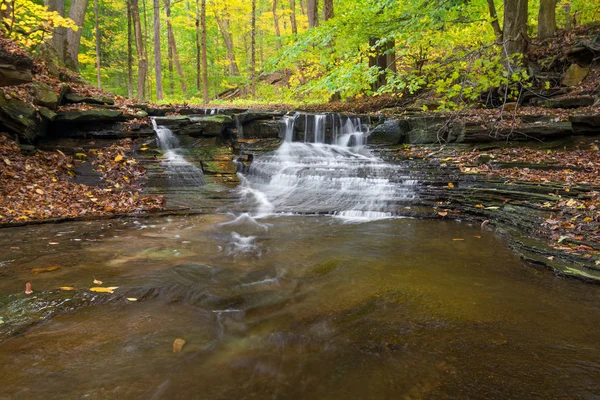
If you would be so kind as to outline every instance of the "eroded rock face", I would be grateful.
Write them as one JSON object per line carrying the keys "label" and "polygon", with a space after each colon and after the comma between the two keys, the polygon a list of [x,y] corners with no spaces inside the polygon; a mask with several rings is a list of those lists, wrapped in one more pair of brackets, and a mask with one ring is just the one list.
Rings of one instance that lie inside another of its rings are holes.
{"label": "eroded rock face", "polygon": [[114,105],[114,99],[110,97],[103,96],[93,97],[86,97],[82,96],[72,93],[67,93],[64,97],[65,103],[72,103],[76,104],[79,103],[83,103],[99,105]]}
{"label": "eroded rock face", "polygon": [[3,96],[0,96],[0,125],[5,129],[16,135],[20,142],[33,143],[39,137],[45,135],[45,128],[42,119],[36,109],[29,104],[16,99],[7,99]]}
{"label": "eroded rock face", "polygon": [[34,97],[34,104],[44,107],[51,110],[55,110],[58,105],[58,97],[51,87],[45,83],[39,82],[33,83]]}
{"label": "eroded rock face", "polygon": [[388,144],[392,145],[406,143],[407,135],[410,129],[410,126],[406,120],[399,120],[391,119],[383,122],[384,123],[378,125],[373,129],[368,138],[368,142],[371,144]]}
{"label": "eroded rock face", "polygon": [[10,53],[3,48],[0,48],[0,86],[9,86],[32,82],[32,73],[33,63],[31,59],[25,56],[16,54]]}

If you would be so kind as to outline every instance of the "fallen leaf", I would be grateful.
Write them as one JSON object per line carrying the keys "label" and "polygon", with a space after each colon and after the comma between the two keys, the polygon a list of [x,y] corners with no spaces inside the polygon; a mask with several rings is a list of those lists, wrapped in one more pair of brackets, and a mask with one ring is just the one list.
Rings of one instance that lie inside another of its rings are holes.
{"label": "fallen leaf", "polygon": [[114,290],[118,288],[119,287],[94,287],[90,288],[90,291],[98,293],[114,293]]}
{"label": "fallen leaf", "polygon": [[500,207],[494,206],[490,207],[485,207],[485,209],[490,210],[496,210],[500,209]]}
{"label": "fallen leaf", "polygon": [[52,245],[58,245],[61,243],[57,242],[50,242],[47,244]]}
{"label": "fallen leaf", "polygon": [[485,206],[481,204],[477,204],[475,207],[475,208],[480,209],[484,209],[485,207]]}
{"label": "fallen leaf", "polygon": [[5,164],[10,166],[11,164],[10,160],[8,158],[4,158],[3,160]]}
{"label": "fallen leaf", "polygon": [[454,238],[453,241],[463,241],[466,239],[460,238]]}
{"label": "fallen leaf", "polygon": [[38,189],[35,190],[35,192],[41,195],[45,194],[44,193],[44,192],[43,190],[38,188]]}
{"label": "fallen leaf", "polygon": [[118,162],[123,160],[123,156],[121,155],[119,155],[115,157],[114,161],[117,162]]}
{"label": "fallen leaf", "polygon": [[30,282],[26,282],[26,286],[25,293],[26,294],[28,295],[33,293],[32,287]]}
{"label": "fallen leaf", "polygon": [[97,285],[102,285],[103,283],[103,282],[94,278],[93,283]]}
{"label": "fallen leaf", "polygon": [[443,217],[447,216],[448,214],[448,212],[437,212],[437,214]]}
{"label": "fallen leaf", "polygon": [[47,272],[51,272],[57,270],[61,268],[59,265],[53,265],[55,266],[51,266],[42,268],[34,268],[30,271],[34,274],[37,274]]}
{"label": "fallen leaf", "polygon": [[65,291],[74,291],[75,289],[74,287],[66,286],[64,287],[59,287],[60,290]]}
{"label": "fallen leaf", "polygon": [[182,352],[182,350],[184,346],[186,343],[187,342],[183,339],[177,338],[173,343],[173,352],[176,353]]}
{"label": "fallen leaf", "polygon": [[132,302],[136,302],[139,300],[136,298],[127,298],[128,301]]}
{"label": "fallen leaf", "polygon": [[448,186],[449,188],[453,188],[456,186],[452,183],[448,183],[447,187]]}

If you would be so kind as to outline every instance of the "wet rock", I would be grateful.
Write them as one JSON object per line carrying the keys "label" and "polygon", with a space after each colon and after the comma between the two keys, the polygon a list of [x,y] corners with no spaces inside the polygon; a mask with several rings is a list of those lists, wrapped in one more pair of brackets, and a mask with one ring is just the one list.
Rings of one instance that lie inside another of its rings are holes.
{"label": "wet rock", "polygon": [[588,68],[583,68],[576,64],[572,64],[568,69],[565,74],[561,82],[561,85],[569,87],[571,86],[575,86],[579,84],[589,75],[590,69]]}
{"label": "wet rock", "polygon": [[465,135],[465,124],[458,120],[452,121],[445,117],[417,116],[408,119],[410,130],[407,135],[407,142],[413,144],[426,144],[452,142],[462,142]]}
{"label": "wet rock", "polygon": [[405,143],[407,139],[407,135],[410,129],[409,121],[403,120],[391,119],[383,122],[383,123],[376,126],[369,135],[368,140],[368,144],[387,144],[391,145]]}
{"label": "wet rock", "polygon": [[189,124],[191,122],[189,117],[181,115],[182,116],[175,116],[155,117],[155,121],[158,126],[163,126],[173,130],[176,129],[185,124]]}
{"label": "wet rock", "polygon": [[64,101],[67,103],[83,103],[101,105],[114,105],[114,99],[110,97],[105,96],[89,97],[81,96],[77,94],[73,93],[69,93],[64,96]]}
{"label": "wet rock", "polygon": [[249,123],[246,123],[243,127],[244,133],[244,137],[248,139],[258,139],[275,138],[279,138],[281,133],[281,123],[276,120],[267,121],[261,120],[254,120]]}
{"label": "wet rock", "polygon": [[575,134],[583,134],[600,133],[600,115],[583,115],[581,116],[570,116],[569,119],[571,123]]}
{"label": "wet rock", "polygon": [[191,123],[182,130],[182,133],[192,136],[200,136],[215,137],[222,136],[225,131],[228,127],[233,125],[234,122],[230,115],[212,115],[210,116],[196,116],[190,117]]}
{"label": "wet rock", "polygon": [[33,85],[34,104],[44,107],[48,109],[53,110],[57,108],[58,104],[58,97],[52,88],[48,85],[44,83],[40,82],[34,82]]}
{"label": "wet rock", "polygon": [[7,99],[3,96],[0,96],[0,126],[6,130],[15,134],[21,140],[27,143],[31,143],[44,134],[45,132],[41,117],[35,108],[29,104],[16,99]]}
{"label": "wet rock", "polygon": [[44,118],[49,121],[54,121],[57,115],[57,113],[49,109],[44,107],[40,107],[39,110],[40,115]]}
{"label": "wet rock", "polygon": [[0,48],[0,86],[9,86],[32,82],[32,73],[33,63],[31,59],[23,55],[15,54],[8,52],[5,48]]}
{"label": "wet rock", "polygon": [[250,123],[248,122],[259,120],[273,120],[283,116],[285,114],[282,112],[270,112],[250,110],[238,115],[239,121],[243,124]]}
{"label": "wet rock", "polygon": [[57,114],[56,121],[67,122],[94,122],[98,121],[107,122],[116,122],[125,120],[125,118],[122,111],[112,110],[93,109],[91,110],[74,110],[58,112]]}
{"label": "wet rock", "polygon": [[543,102],[542,105],[547,108],[557,108],[566,109],[575,108],[586,107],[594,105],[596,99],[591,96],[580,96],[576,97],[566,97],[558,99],[551,99]]}

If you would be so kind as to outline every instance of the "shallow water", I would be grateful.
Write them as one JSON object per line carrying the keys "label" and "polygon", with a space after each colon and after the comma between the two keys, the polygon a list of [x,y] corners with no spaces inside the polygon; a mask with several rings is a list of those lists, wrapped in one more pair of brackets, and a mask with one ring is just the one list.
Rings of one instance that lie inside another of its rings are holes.
{"label": "shallow water", "polygon": [[[554,277],[551,273],[526,266],[510,252],[500,238],[464,223],[397,219],[349,225],[327,217],[285,217],[258,219],[216,215],[182,218],[58,224],[0,230],[0,307],[23,301],[24,281],[31,280],[34,291],[30,301],[43,299],[61,286],[73,286],[79,291],[62,293],[70,297],[89,290],[95,278],[118,288],[113,295],[98,293],[94,297],[111,301],[65,313],[0,342],[0,398],[60,399],[240,399],[259,398],[302,399],[541,398],[596,398],[600,393],[600,333],[600,287]],[[178,337],[188,341],[182,353],[172,353],[172,342]],[[57,270],[33,275],[31,269],[59,265]]]}

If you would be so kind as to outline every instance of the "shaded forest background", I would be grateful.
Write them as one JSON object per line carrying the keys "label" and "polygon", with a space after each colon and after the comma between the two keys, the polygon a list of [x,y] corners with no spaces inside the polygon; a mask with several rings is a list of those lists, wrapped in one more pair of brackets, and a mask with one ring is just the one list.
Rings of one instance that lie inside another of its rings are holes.
{"label": "shaded forest background", "polygon": [[364,96],[382,95],[407,96],[426,90],[440,97],[442,108],[453,108],[479,101],[482,95],[502,89],[505,99],[518,96],[521,89],[528,86],[549,87],[556,85],[558,78],[551,74],[552,60],[537,59],[532,64],[529,53],[552,47],[558,29],[584,27],[594,42],[598,31],[594,23],[600,15],[600,0],[365,0],[6,0],[0,0],[3,33],[34,55],[79,72],[86,81],[123,96],[158,102],[218,103],[232,101],[242,104],[261,103],[322,103],[334,100],[351,101]]}

